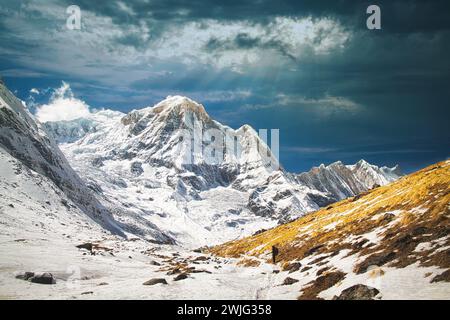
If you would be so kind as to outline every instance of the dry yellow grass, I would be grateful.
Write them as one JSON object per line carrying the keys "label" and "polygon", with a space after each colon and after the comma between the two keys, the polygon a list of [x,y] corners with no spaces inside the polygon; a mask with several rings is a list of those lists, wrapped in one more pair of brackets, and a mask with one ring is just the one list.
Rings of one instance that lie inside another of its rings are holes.
{"label": "dry yellow grass", "polygon": [[[401,266],[417,261],[449,268],[448,250],[434,254],[431,250],[416,254],[412,254],[418,243],[432,241],[445,237],[442,247],[450,245],[449,235],[450,173],[450,161],[445,161],[436,164],[404,177],[389,185],[376,188],[358,197],[347,199],[334,204],[332,208],[319,210],[289,223],[250,237],[226,243],[215,247],[210,250],[215,255],[237,257],[242,255],[259,256],[269,253],[274,245],[278,247],[280,252],[277,261],[284,262],[303,258],[315,252],[327,253],[331,254],[343,249],[350,249],[352,254],[371,255],[372,260],[376,258],[382,264],[396,259]],[[381,241],[377,243],[370,243],[362,235],[376,231]],[[375,256],[375,252],[379,255],[393,253],[389,256]]]}

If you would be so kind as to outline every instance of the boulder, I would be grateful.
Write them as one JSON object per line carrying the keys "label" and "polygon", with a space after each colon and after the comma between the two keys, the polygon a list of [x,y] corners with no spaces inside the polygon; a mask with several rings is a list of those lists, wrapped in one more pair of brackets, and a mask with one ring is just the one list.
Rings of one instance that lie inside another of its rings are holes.
{"label": "boulder", "polygon": [[162,265],[161,264],[153,260],[152,260],[148,263],[151,265],[158,266]]}
{"label": "boulder", "polygon": [[45,284],[55,284],[56,282],[56,280],[52,274],[47,272],[41,274],[35,275],[29,279],[32,283]]}
{"label": "boulder", "polygon": [[178,275],[174,278],[174,281],[184,280],[184,279],[188,278],[188,275],[186,273],[182,273]]}
{"label": "boulder", "polygon": [[288,277],[283,281],[282,285],[291,285],[299,281],[299,280],[289,277]]}
{"label": "boulder", "polygon": [[166,280],[163,278],[155,278],[151,279],[143,283],[143,285],[151,285],[162,284],[166,285],[168,284]]}
{"label": "boulder", "polygon": [[91,252],[92,252],[93,246],[93,244],[91,243],[85,243],[75,246],[80,249],[85,249]]}
{"label": "boulder", "polygon": [[340,295],[338,296],[333,297],[333,300],[373,300],[375,296],[379,295],[379,290],[375,288],[360,284],[359,284],[352,286],[342,291]]}
{"label": "boulder", "polygon": [[298,271],[302,266],[303,265],[299,262],[294,262],[292,263],[291,263],[284,267],[284,271],[289,271],[289,273],[292,273]]}
{"label": "boulder", "polygon": [[205,256],[198,256],[200,257],[196,257],[193,261],[205,261],[209,260],[209,257]]}

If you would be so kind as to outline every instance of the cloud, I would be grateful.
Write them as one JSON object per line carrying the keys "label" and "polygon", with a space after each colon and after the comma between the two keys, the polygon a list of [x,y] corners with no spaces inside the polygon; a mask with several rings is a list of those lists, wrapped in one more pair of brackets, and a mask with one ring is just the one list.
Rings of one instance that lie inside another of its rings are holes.
{"label": "cloud", "polygon": [[360,111],[364,107],[348,98],[339,96],[331,96],[326,93],[323,97],[315,98],[309,98],[299,95],[294,95],[278,94],[272,103],[266,104],[244,104],[241,109],[248,111],[257,110],[279,108],[302,108],[306,111],[314,113],[320,116],[327,116],[339,113],[349,113],[353,114]]}
{"label": "cloud", "polygon": [[318,18],[306,17],[302,18],[290,17],[269,18],[267,23],[257,23],[246,20],[229,21],[225,22],[218,20],[210,19],[199,22],[190,22],[183,25],[170,28],[163,33],[155,52],[161,58],[177,57],[187,64],[198,63],[207,63],[219,68],[235,67],[238,71],[242,71],[243,67],[249,65],[273,65],[280,64],[280,59],[297,60],[312,54],[325,55],[344,47],[352,35],[339,22],[330,18]]}
{"label": "cloud", "polygon": [[89,106],[82,100],[75,98],[69,84],[63,81],[60,88],[55,89],[50,98],[49,103],[37,107],[35,115],[40,122],[57,121],[67,121],[88,116],[90,113]]}
{"label": "cloud", "polygon": [[31,70],[23,69],[7,69],[0,71],[0,73],[3,77],[18,78],[39,78],[44,77],[47,75],[44,73],[40,72]]}
{"label": "cloud", "polygon": [[294,146],[290,147],[285,147],[281,149],[284,151],[297,153],[308,154],[314,154],[329,153],[337,151],[337,149],[336,148],[318,147],[307,147],[297,146]]}
{"label": "cloud", "polygon": [[[136,3],[123,1],[113,2],[103,10],[88,10],[88,4],[81,5],[82,30],[68,30],[65,25],[67,16],[64,5],[56,1],[49,1],[44,4],[33,2],[26,2],[21,6],[20,15],[14,15],[8,12],[2,17],[0,40],[4,43],[11,43],[7,48],[0,48],[0,55],[11,56],[16,62],[30,69],[40,68],[46,72],[95,79],[104,84],[113,85],[125,85],[141,79],[146,79],[158,66],[171,65],[175,62],[189,67],[203,65],[218,69],[229,68],[239,73],[251,72],[251,68],[278,65],[304,59],[311,55],[327,55],[335,53],[345,47],[352,34],[338,20],[328,17],[302,17],[276,16],[268,17],[266,21],[253,21],[249,19],[223,20],[219,17],[212,19],[205,18],[188,20],[176,19],[170,23],[152,19],[152,7],[148,8],[149,16],[141,17],[143,10],[138,8]],[[180,7],[180,12],[189,12]]]}
{"label": "cloud", "polygon": [[29,90],[30,94],[35,94],[39,95],[40,93],[38,89],[34,88],[33,87],[30,91]]}

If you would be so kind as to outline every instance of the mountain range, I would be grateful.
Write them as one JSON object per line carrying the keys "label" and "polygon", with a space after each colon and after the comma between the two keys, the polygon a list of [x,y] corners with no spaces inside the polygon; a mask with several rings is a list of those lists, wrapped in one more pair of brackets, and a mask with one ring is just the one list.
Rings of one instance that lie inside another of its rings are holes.
{"label": "mountain range", "polygon": [[[300,174],[286,171],[257,132],[247,124],[235,130],[212,119],[201,105],[186,97],[172,96],[153,106],[125,113],[103,109],[76,120],[40,123],[4,85],[0,84],[0,216],[1,298],[50,298],[55,295],[61,298],[84,298],[235,299],[345,299],[448,298],[448,200],[449,162],[445,161],[404,177],[398,167],[378,167],[363,160],[349,166],[339,162],[319,166]],[[41,283],[54,283],[51,290],[42,289]],[[278,248],[274,264],[272,260],[273,247]]]}
{"label": "mountain range", "polygon": [[[235,130],[212,119],[201,104],[183,96],[170,96],[154,106],[132,111],[127,114],[109,110],[103,110],[93,113],[89,117],[60,122],[46,122],[44,126],[49,135],[57,142],[71,165],[104,206],[110,209],[115,219],[133,228],[132,233],[159,241],[150,231],[156,225],[170,242],[195,246],[221,242],[240,237],[296,218],[334,202],[395,180],[401,176],[399,169],[373,166],[362,160],[354,165],[346,166],[340,162],[314,168],[308,173],[296,174],[288,173],[281,167],[267,145],[252,127],[245,125]],[[204,153],[211,145],[217,149],[222,148],[218,161],[208,161]],[[211,131],[222,144],[214,145],[209,135]],[[200,141],[199,146],[185,142],[195,138]]]}

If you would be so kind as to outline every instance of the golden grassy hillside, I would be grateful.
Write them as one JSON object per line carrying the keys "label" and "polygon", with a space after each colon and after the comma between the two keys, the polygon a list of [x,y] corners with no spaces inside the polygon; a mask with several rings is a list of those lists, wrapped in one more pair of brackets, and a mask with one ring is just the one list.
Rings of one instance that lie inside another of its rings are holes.
{"label": "golden grassy hillside", "polygon": [[[270,260],[271,247],[275,244],[279,249],[278,262],[286,268],[294,261],[300,261],[308,256],[317,255],[332,257],[344,249],[350,250],[347,256],[354,254],[362,258],[355,261],[354,270],[356,274],[364,273],[370,265],[387,265],[400,268],[417,262],[421,266],[434,266],[450,269],[450,226],[449,222],[450,190],[450,161],[444,161],[404,177],[391,184],[371,190],[358,196],[341,201],[291,222],[251,237],[229,242],[215,247],[209,251],[220,256],[242,258],[243,265],[252,256]],[[446,273],[444,281],[450,281],[448,269]],[[419,243],[423,248],[417,251]],[[436,250],[436,243],[440,249]]]}

